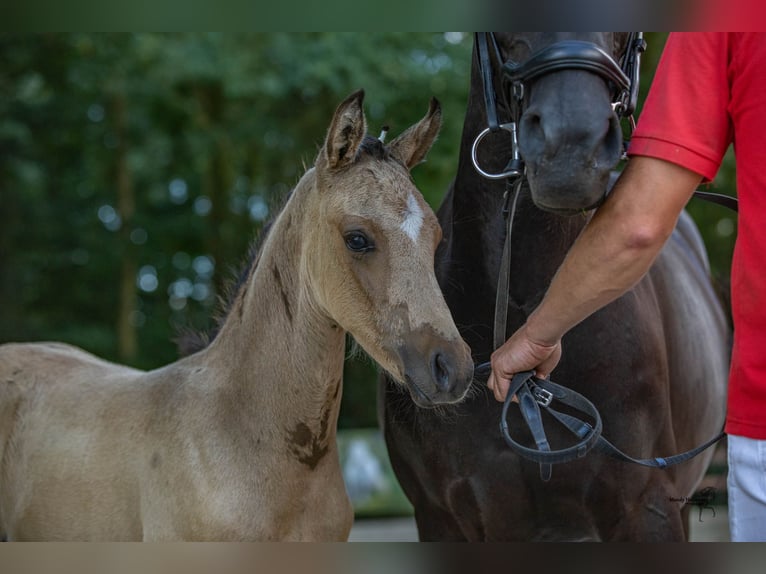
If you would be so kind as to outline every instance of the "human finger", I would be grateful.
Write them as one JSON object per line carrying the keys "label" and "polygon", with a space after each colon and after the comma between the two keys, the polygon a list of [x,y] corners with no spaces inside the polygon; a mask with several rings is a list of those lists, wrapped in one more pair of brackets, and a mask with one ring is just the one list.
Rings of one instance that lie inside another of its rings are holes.
{"label": "human finger", "polygon": [[510,380],[496,375],[493,370],[490,374],[487,385],[491,389],[496,400],[500,402],[505,402],[510,385]]}

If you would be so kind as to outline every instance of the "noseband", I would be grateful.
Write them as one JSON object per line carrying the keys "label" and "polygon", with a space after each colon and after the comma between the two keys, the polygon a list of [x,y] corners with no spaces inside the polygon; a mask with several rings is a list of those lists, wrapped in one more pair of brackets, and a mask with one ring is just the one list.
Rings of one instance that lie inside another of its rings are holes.
{"label": "noseband", "polygon": [[[536,52],[522,63],[503,60],[493,33],[476,33],[476,44],[483,85],[488,125],[476,138],[472,147],[472,158],[475,169],[483,176],[489,179],[502,179],[519,177],[523,174],[524,166],[519,152],[517,126],[521,116],[522,105],[529,83],[543,75],[565,70],[582,70],[597,74],[610,85],[612,94],[612,107],[619,118],[631,118],[636,106],[639,84],[640,54],[647,48],[641,32],[633,32],[629,34],[625,52],[618,63],[600,47],[591,42],[568,40],[556,42]],[[479,143],[491,132],[502,131],[510,132],[512,143],[512,159],[501,173],[489,173],[482,169],[477,158]],[[498,122],[495,89],[492,74],[492,57],[501,64],[503,93],[513,115],[508,123]]]}
{"label": "noseband", "polygon": [[[629,40],[625,60],[626,64],[636,69],[623,68],[600,47],[590,42],[571,40],[557,42],[537,52],[523,63],[506,61],[502,68],[504,79],[511,84],[514,96],[520,100],[523,96],[525,83],[545,74],[566,70],[583,70],[597,74],[613,85],[613,100],[616,113],[621,117],[629,116],[634,110],[638,92],[638,54],[646,49],[641,33],[631,33],[631,37],[638,34],[640,42],[633,45],[634,39]],[[628,54],[633,54],[633,58],[627,58]]]}

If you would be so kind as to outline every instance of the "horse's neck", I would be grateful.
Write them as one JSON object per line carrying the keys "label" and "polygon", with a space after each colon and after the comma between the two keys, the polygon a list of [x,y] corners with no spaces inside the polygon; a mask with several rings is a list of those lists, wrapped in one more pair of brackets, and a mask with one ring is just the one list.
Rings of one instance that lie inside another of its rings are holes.
{"label": "horse's neck", "polygon": [[[510,294],[512,303],[528,312],[536,306],[572,244],[586,222],[585,216],[564,217],[542,211],[533,204],[528,189],[521,189],[512,224]],[[455,251],[465,247],[481,253],[483,270],[489,284],[495,285],[499,274],[504,240],[507,234],[508,222],[503,216],[505,181],[491,181],[481,178],[470,165],[461,165],[450,199],[452,220],[451,227],[452,258],[466,259],[465,254],[459,256]]]}
{"label": "horse's neck", "polygon": [[537,306],[566,255],[587,221],[588,215],[561,216],[542,211],[533,204],[528,190],[522,190],[512,226],[512,245],[510,293],[511,299],[528,314]]}
{"label": "horse's neck", "polygon": [[311,221],[312,211],[306,196],[311,194],[310,186],[300,184],[275,222],[247,279],[241,288],[219,333],[205,353],[222,377],[230,395],[236,397],[248,423],[260,427],[272,425],[294,435],[299,443],[309,432],[315,437],[321,434],[325,439],[334,437],[340,401],[344,355],[345,333],[328,317],[319,311],[301,271],[303,253],[301,231],[304,221]]}

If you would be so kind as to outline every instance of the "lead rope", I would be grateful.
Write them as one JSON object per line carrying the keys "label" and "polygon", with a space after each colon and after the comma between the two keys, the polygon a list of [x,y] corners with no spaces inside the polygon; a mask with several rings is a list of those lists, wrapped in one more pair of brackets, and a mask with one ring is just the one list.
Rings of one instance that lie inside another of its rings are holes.
{"label": "lead rope", "polygon": [[503,248],[497,284],[494,320],[494,331],[493,348],[496,349],[503,345],[506,339],[507,323],[507,315],[509,296],[511,253],[511,235],[517,202],[521,186],[525,178],[519,175],[513,183],[509,182],[507,186],[505,201],[503,212],[506,216],[507,224],[507,232]]}
{"label": "lead rope", "polygon": [[[523,167],[521,173],[507,182],[503,210],[507,226],[497,283],[494,319],[494,343],[493,348],[497,349],[504,344],[507,334],[507,319],[510,294],[510,272],[512,249],[512,232],[517,202],[524,179]],[[514,441],[510,436],[507,425],[507,412],[513,395],[518,395],[520,411],[533,437],[537,447],[536,453],[552,454],[542,422],[540,407],[541,398],[529,389],[537,389],[531,381],[536,379],[531,371],[516,374],[513,379],[503,409],[501,420],[501,431],[507,444],[524,456],[530,457],[531,449],[526,449]],[[535,459],[539,464],[541,480],[545,482],[550,480],[552,473],[552,466],[550,461]]]}

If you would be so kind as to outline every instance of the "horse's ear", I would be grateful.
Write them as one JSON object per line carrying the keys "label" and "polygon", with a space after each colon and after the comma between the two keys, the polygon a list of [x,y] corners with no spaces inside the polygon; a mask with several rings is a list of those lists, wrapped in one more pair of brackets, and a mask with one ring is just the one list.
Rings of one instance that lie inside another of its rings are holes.
{"label": "horse's ear", "polygon": [[364,96],[364,91],[360,90],[353,93],[338,105],[329,128],[325,143],[319,155],[317,163],[318,167],[322,167],[332,170],[340,169],[352,163],[354,159],[366,133],[366,121],[363,113],[362,104]]}
{"label": "horse's ear", "polygon": [[403,162],[410,169],[425,159],[426,155],[434,142],[440,129],[442,116],[441,106],[437,98],[432,98],[426,115],[416,124],[412,126],[390,143],[390,151]]}

